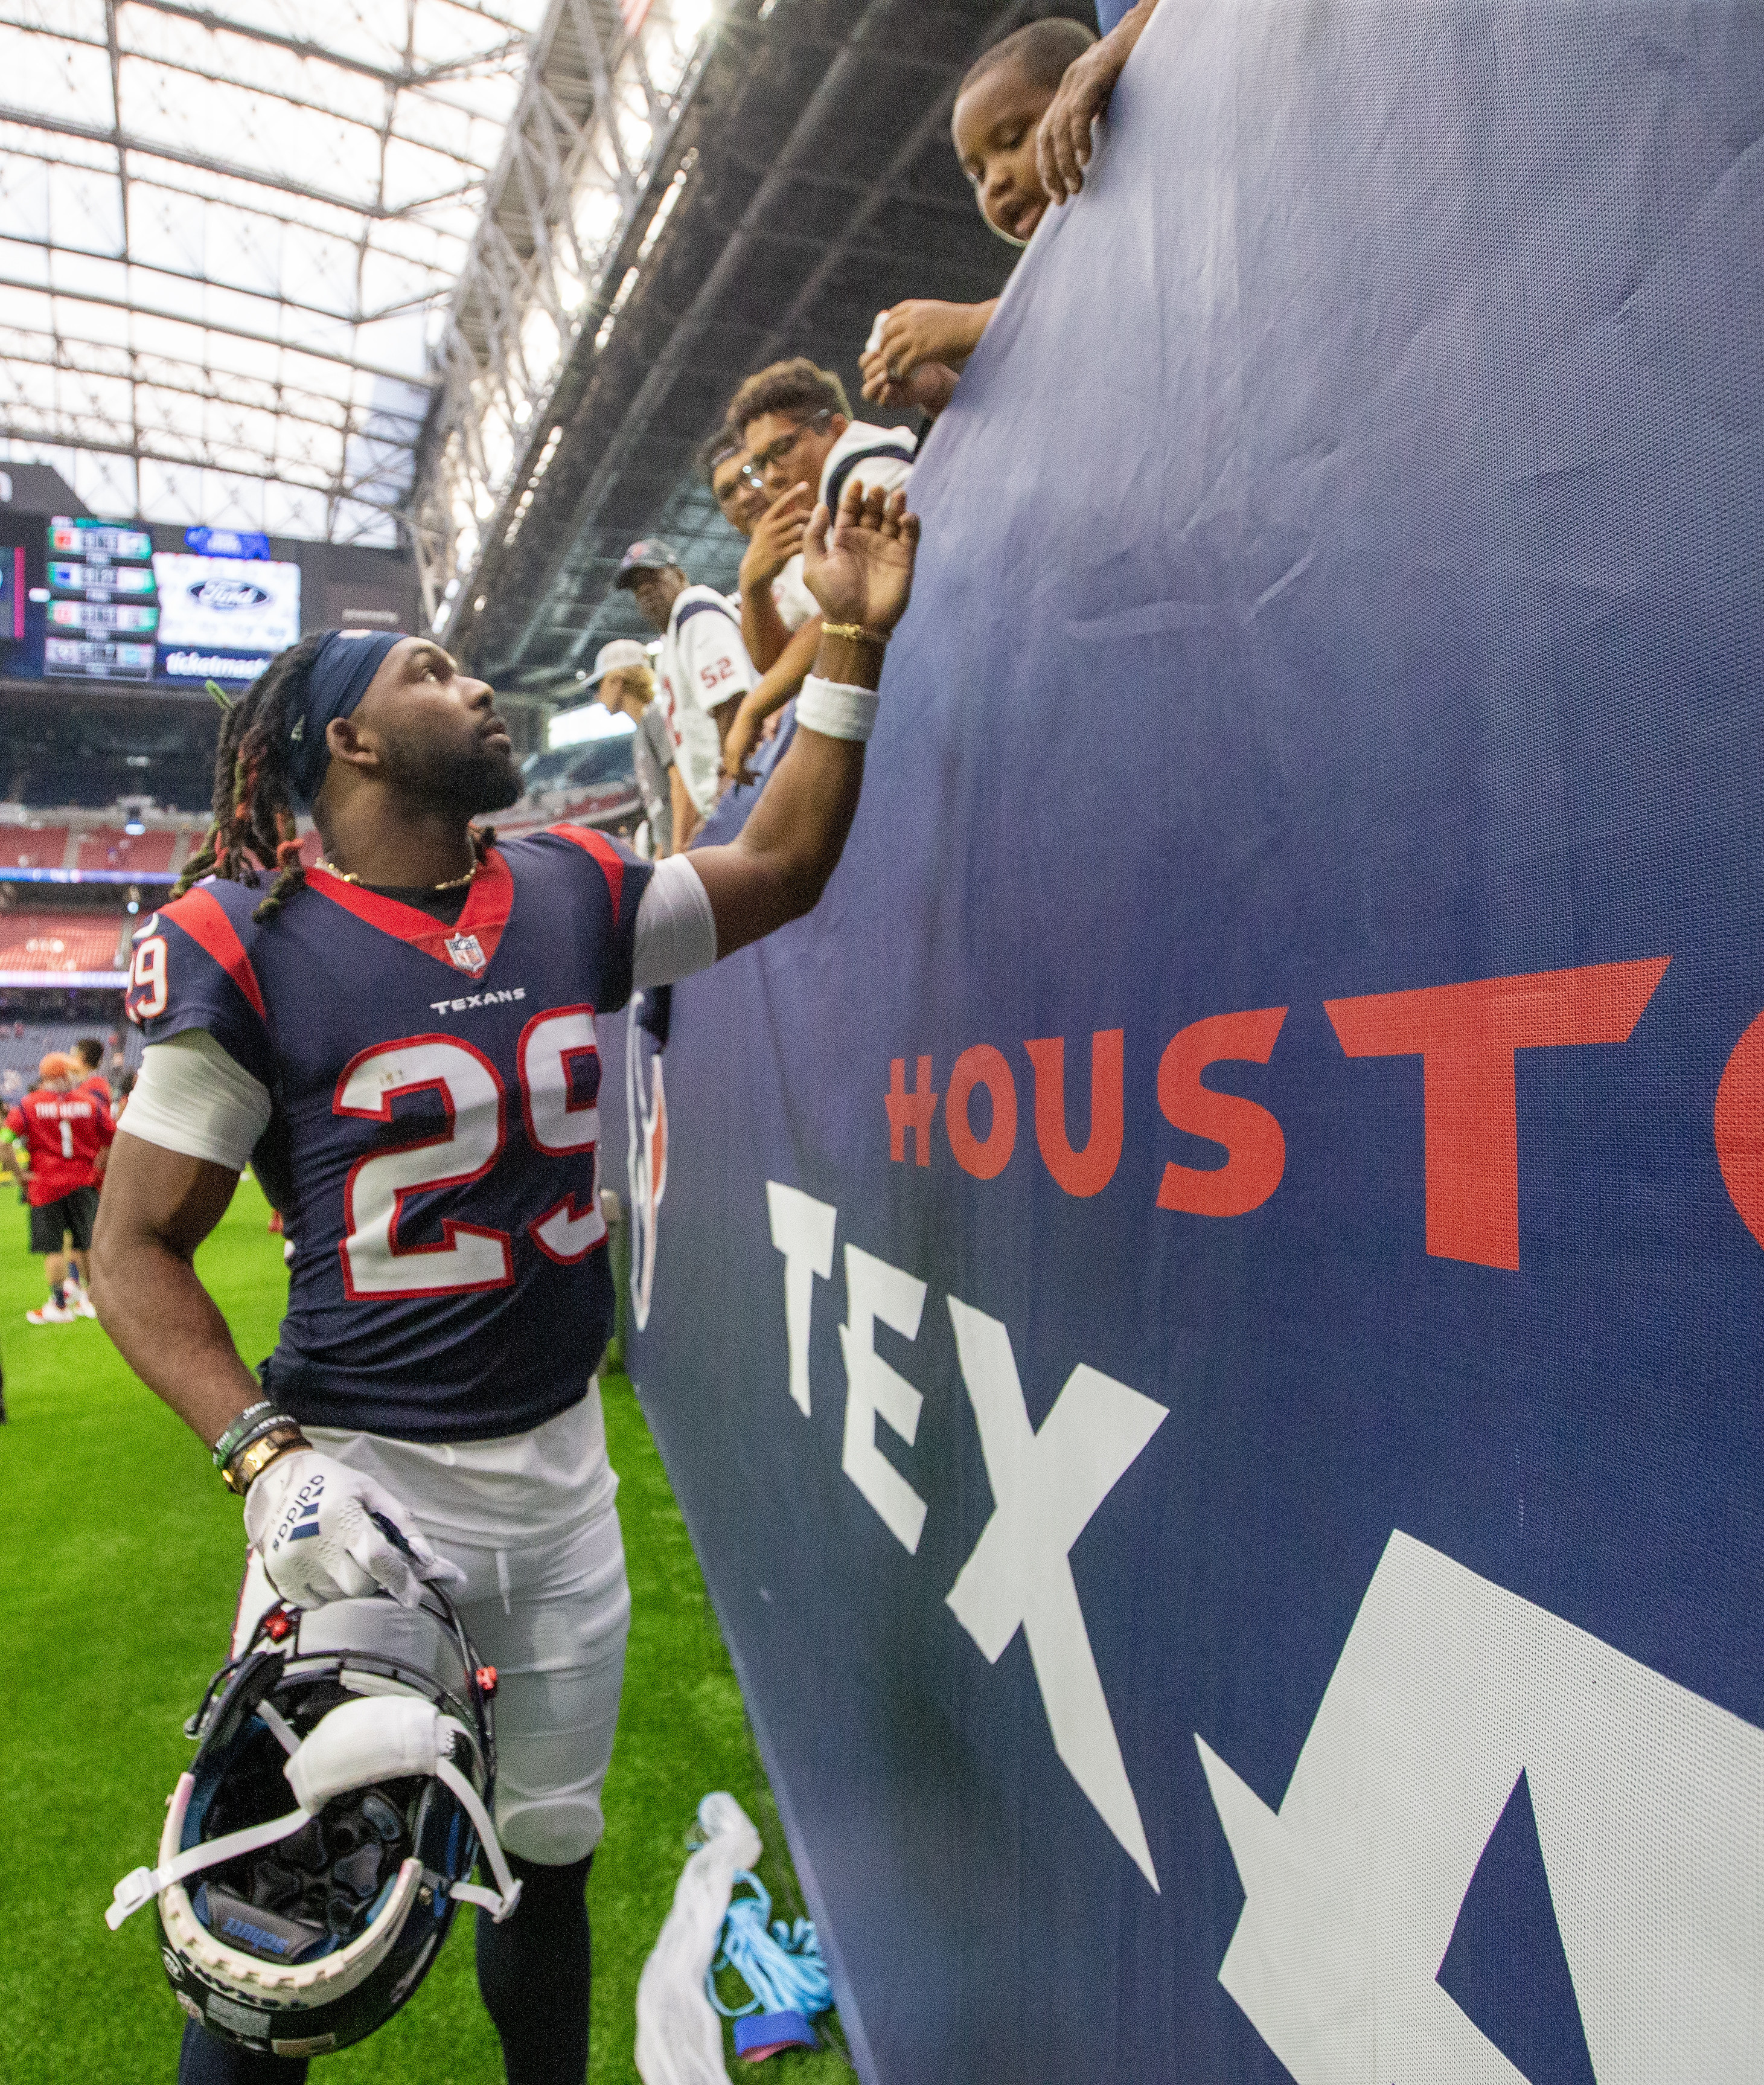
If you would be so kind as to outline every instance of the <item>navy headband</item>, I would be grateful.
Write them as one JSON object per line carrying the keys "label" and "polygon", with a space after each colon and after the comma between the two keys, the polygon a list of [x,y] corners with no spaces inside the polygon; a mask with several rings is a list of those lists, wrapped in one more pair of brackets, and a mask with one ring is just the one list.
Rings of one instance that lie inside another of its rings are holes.
{"label": "navy headband", "polygon": [[309,809],[324,781],[330,756],[325,731],[330,720],[348,717],[358,706],[388,653],[405,639],[406,633],[334,630],[326,634],[302,682],[289,697],[291,712],[287,741],[289,779],[297,807]]}

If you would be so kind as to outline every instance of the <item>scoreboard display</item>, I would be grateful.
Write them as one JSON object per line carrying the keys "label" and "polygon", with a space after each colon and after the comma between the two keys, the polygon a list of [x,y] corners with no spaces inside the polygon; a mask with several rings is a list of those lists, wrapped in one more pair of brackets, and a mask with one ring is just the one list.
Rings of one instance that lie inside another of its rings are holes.
{"label": "scoreboard display", "polygon": [[[11,511],[0,498],[0,677],[7,682],[64,681],[94,694],[107,685],[117,691],[244,690],[279,652],[299,641],[310,615],[343,627],[413,627],[418,610],[410,561],[384,550],[314,545],[311,569],[304,550],[274,541],[265,533],[210,526],[175,526],[46,512],[48,499],[34,510]],[[56,503],[70,503],[62,484]]]}
{"label": "scoreboard display", "polygon": [[48,525],[49,593],[44,657],[45,675],[146,682],[154,679],[159,612],[151,537],[146,531],[95,521],[57,517]]}
{"label": "scoreboard display", "polygon": [[56,517],[48,525],[43,673],[47,677],[244,686],[260,674],[274,654],[300,635],[301,573],[298,564],[269,558],[268,538],[209,529],[187,530],[183,551],[157,550],[147,530],[87,519]]}

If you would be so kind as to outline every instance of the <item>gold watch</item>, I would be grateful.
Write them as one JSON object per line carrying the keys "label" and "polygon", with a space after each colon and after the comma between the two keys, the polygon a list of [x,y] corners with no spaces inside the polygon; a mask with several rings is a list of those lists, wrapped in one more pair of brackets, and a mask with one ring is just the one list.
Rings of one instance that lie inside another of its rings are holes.
{"label": "gold watch", "polygon": [[253,1441],[228,1463],[223,1472],[223,1482],[238,1495],[244,1497],[252,1483],[268,1465],[284,1452],[306,1448],[311,1445],[297,1425],[290,1425],[274,1428]]}

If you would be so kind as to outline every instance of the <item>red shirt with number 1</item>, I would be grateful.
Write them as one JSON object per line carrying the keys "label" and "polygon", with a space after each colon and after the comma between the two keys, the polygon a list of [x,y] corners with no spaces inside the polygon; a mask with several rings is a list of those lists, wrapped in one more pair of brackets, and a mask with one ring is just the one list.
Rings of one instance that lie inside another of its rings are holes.
{"label": "red shirt with number 1", "polygon": [[26,1195],[32,1207],[45,1207],[77,1189],[97,1185],[96,1159],[116,1134],[108,1110],[91,1093],[82,1090],[59,1093],[40,1088],[28,1094],[9,1111],[5,1123],[15,1138],[23,1139],[30,1163]]}

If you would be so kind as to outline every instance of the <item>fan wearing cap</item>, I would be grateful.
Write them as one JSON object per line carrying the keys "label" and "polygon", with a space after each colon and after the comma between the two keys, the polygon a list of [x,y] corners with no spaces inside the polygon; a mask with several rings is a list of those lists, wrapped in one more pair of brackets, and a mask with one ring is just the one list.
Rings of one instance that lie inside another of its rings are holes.
{"label": "fan wearing cap", "polygon": [[[115,1133],[108,1106],[89,1091],[75,1089],[85,1068],[74,1057],[52,1052],[40,1062],[37,1086],[8,1110],[5,1122],[14,1144],[0,1145],[0,1169],[23,1181],[29,1208],[30,1251],[43,1256],[49,1294],[45,1303],[26,1313],[28,1323],[37,1326],[69,1324],[95,1314],[85,1293],[103,1157]],[[22,1144],[29,1169],[25,1174],[14,1153]],[[78,1282],[69,1280],[70,1266]]]}
{"label": "fan wearing cap", "polygon": [[[808,533],[804,567],[827,623],[793,737],[736,839],[651,864],[596,833],[563,825],[502,843],[473,820],[517,799],[523,784],[490,689],[424,638],[327,631],[279,656],[223,719],[211,831],[177,894],[137,930],[128,1004],[147,1047],[108,1170],[95,1238],[94,1300],[104,1327],[142,1378],[199,1433],[243,1507],[248,1552],[243,1626],[277,1598],[305,1608],[383,1590],[407,1603],[444,1578],[479,1653],[498,1670],[495,1828],[522,1889],[511,1916],[476,1922],[479,1987],[501,2038],[509,2085],[583,2085],[591,1959],[584,1896],[621,1685],[630,1596],[595,1375],[613,1319],[598,1178],[596,1018],[808,911],[837,865],[857,805],[886,639],[907,605],[918,527],[904,503],[852,486],[833,524],[822,508]],[[193,1263],[249,1161],[296,1239],[286,1320],[259,1374],[248,1368]],[[296,2084],[304,2068],[235,2049],[191,2023],[181,2058],[182,2085]],[[170,1582],[184,1566],[185,1531],[169,1514],[155,1522]],[[295,821],[310,806],[324,855],[304,868]]]}
{"label": "fan wearing cap", "polygon": [[646,812],[651,857],[659,860],[673,851],[673,825],[670,771],[676,762],[673,744],[658,700],[655,680],[644,648],[634,639],[613,639],[600,649],[586,684],[610,715],[628,716],[634,728],[633,754],[635,777]]}
{"label": "fan wearing cap", "polygon": [[742,639],[740,624],[726,598],[708,587],[691,584],[675,552],[664,542],[650,538],[631,545],[621,561],[614,584],[631,592],[640,611],[662,637],[658,674],[659,703],[676,753],[671,782],[675,845],[684,847],[717,803],[723,758],[723,741],[745,696],[760,679]]}

